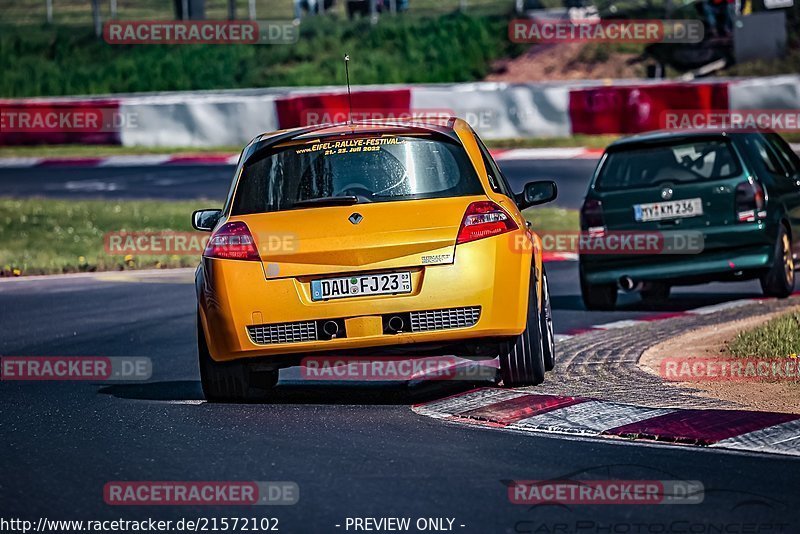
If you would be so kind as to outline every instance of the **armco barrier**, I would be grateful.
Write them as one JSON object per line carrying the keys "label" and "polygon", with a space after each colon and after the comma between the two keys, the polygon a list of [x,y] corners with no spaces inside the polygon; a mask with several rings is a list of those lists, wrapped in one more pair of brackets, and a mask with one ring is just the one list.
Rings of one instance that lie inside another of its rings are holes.
{"label": "armco barrier", "polygon": [[569,100],[569,89],[567,85],[475,83],[449,86],[425,86],[413,88],[411,92],[411,109],[416,110],[447,109],[468,121],[481,136],[488,139],[539,137],[568,137],[571,132],[568,104]]}
{"label": "armco barrier", "polygon": [[121,112],[136,118],[136,122],[122,128],[120,132],[121,145],[129,146],[234,146],[243,145],[258,134],[278,129],[279,125],[274,104],[275,96],[270,94],[258,95],[232,95],[216,94],[207,96],[187,94],[180,98],[170,95],[158,97],[130,97],[122,100]]}
{"label": "armco barrier", "polygon": [[729,85],[730,110],[749,110],[753,109],[762,110],[768,109],[785,110],[800,110],[800,75],[789,75],[767,78],[756,78],[732,81]]}
{"label": "armco barrier", "polygon": [[[485,82],[445,85],[385,86],[359,86],[352,89],[353,110],[392,114],[407,113],[449,112],[468,120],[481,136],[488,139],[536,137],[562,137],[574,134],[625,134],[657,129],[661,126],[661,113],[668,109],[691,110],[800,109],[800,75],[763,78],[675,83],[617,80],[612,86],[596,81],[516,84]],[[68,133],[60,132],[20,133],[0,128],[0,144],[55,144],[59,143],[118,144],[129,146],[190,146],[201,147],[244,144],[259,133],[309,123],[309,112],[318,120],[326,114],[340,119],[348,108],[347,92],[340,87],[275,88],[181,93],[164,93],[46,99],[7,100],[0,103],[3,109],[29,109],[60,105],[64,102],[89,106],[118,105],[120,114],[135,119],[123,123],[117,131]]]}
{"label": "armco barrier", "polygon": [[650,85],[613,86],[593,88],[583,88],[570,91],[569,108],[573,134],[631,134],[662,128],[662,112],[676,109],[705,111],[729,109],[727,82],[720,83],[678,83]]}

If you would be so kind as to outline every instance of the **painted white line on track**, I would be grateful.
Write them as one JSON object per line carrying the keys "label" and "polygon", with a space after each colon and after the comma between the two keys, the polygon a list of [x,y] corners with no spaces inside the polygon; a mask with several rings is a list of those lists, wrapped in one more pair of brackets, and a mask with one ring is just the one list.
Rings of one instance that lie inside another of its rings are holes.
{"label": "painted white line on track", "polygon": [[591,329],[604,330],[619,329],[637,325],[644,323],[646,321],[636,320],[619,320],[621,321],[612,322],[599,325],[592,326]]}
{"label": "painted white line on track", "polygon": [[7,158],[0,158],[0,168],[32,167],[40,163],[44,158],[36,158],[32,157],[28,158],[22,157],[9,157]]}
{"label": "painted white line on track", "polygon": [[100,167],[137,166],[160,165],[170,160],[172,156],[168,154],[162,155],[129,155],[111,156],[103,159],[97,166]]}
{"label": "painted white line on track", "polygon": [[718,311],[736,308],[753,304],[755,300],[753,299],[742,299],[709,306],[702,307],[686,311],[685,314],[700,315],[707,315]]}
{"label": "painted white line on track", "polygon": [[588,151],[584,148],[580,147],[567,147],[563,148],[523,148],[506,150],[498,154],[495,159],[499,161],[506,160],[524,160],[547,159],[571,159],[582,156]]}

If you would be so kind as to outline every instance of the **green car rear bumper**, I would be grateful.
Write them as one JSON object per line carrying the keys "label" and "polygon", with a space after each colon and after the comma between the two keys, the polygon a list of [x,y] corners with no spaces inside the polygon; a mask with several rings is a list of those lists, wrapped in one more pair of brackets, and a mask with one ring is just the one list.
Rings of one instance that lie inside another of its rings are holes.
{"label": "green car rear bumper", "polygon": [[[620,256],[580,255],[581,270],[586,281],[591,284],[607,284],[616,283],[623,277],[629,277],[638,282],[669,282],[675,284],[700,282],[704,281],[752,278],[770,268],[774,257],[774,239],[770,239],[773,226],[762,223],[725,229],[709,229],[706,239],[707,249],[698,254],[678,255],[663,254],[657,255],[632,255]],[[722,241],[728,242],[729,246],[722,246]]]}

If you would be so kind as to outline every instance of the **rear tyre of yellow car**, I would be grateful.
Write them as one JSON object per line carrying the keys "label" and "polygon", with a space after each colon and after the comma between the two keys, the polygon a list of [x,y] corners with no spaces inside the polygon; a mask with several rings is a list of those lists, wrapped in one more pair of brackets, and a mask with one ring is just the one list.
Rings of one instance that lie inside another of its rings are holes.
{"label": "rear tyre of yellow car", "polygon": [[774,252],[773,263],[771,269],[760,279],[762,290],[765,296],[784,298],[788,297],[793,292],[795,283],[795,268],[793,256],[793,251],[791,239],[785,227],[781,224]]}
{"label": "rear tyre of yellow car", "polygon": [[279,374],[278,370],[266,372],[254,372],[243,362],[216,362],[211,358],[204,333],[198,317],[197,335],[199,363],[202,387],[205,398],[210,402],[243,402],[264,400],[268,398],[271,391],[278,382]]}
{"label": "rear tyre of yellow car", "polygon": [[532,277],[530,288],[526,328],[514,341],[507,344],[507,348],[500,356],[500,375],[504,387],[516,387],[538,385],[544,381],[545,370],[542,325],[535,285],[537,281]]}
{"label": "rear tyre of yellow car", "polygon": [[555,363],[555,337],[553,327],[551,299],[549,289],[549,284],[547,274],[543,266],[543,302],[540,327],[543,337],[543,354],[545,371],[550,371],[554,369]]}
{"label": "rear tyre of yellow car", "polygon": [[618,287],[614,284],[590,284],[586,279],[582,267],[579,274],[582,299],[587,310],[592,311],[608,311],[615,310],[618,294]]}

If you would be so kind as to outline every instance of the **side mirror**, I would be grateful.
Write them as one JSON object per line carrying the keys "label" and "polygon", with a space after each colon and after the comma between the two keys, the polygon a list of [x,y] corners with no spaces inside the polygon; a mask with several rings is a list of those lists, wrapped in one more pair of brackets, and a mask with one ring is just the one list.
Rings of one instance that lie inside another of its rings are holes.
{"label": "side mirror", "polygon": [[517,205],[520,209],[524,209],[536,205],[547,203],[556,199],[558,192],[557,184],[551,180],[528,182],[524,187],[523,192],[516,196]]}
{"label": "side mirror", "polygon": [[212,231],[222,215],[222,210],[218,209],[206,209],[202,210],[197,210],[192,213],[192,225],[196,230],[205,231]]}

